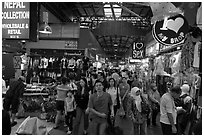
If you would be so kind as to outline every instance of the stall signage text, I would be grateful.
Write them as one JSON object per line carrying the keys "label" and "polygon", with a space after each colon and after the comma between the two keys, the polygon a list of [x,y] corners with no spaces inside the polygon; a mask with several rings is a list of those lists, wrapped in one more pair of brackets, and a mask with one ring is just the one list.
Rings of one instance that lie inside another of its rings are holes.
{"label": "stall signage text", "polygon": [[155,40],[161,44],[169,46],[176,45],[183,43],[187,33],[188,33],[188,28],[189,28],[187,20],[183,16],[179,14],[180,15],[178,15],[171,17],[166,17],[164,20],[158,21],[155,23],[153,29],[152,34]]}
{"label": "stall signage text", "polygon": [[29,30],[30,12],[30,6],[29,2],[3,2],[2,9],[2,38],[17,39],[29,39]]}
{"label": "stall signage text", "polygon": [[65,48],[72,49],[77,49],[78,45],[78,42],[76,41],[69,40],[71,41],[65,41]]}
{"label": "stall signage text", "polygon": [[141,59],[145,57],[145,48],[143,43],[133,43],[132,57],[134,59]]}

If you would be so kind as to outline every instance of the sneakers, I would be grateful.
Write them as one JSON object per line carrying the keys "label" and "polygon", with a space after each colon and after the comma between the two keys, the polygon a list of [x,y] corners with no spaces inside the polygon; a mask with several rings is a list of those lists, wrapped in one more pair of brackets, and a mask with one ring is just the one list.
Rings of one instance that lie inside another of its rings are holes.
{"label": "sneakers", "polygon": [[70,134],[73,132],[68,130],[67,133],[67,134],[71,135]]}

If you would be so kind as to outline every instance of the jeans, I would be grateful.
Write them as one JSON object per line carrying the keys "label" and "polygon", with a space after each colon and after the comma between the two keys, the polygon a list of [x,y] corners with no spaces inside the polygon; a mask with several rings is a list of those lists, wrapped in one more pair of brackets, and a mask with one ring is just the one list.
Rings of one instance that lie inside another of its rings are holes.
{"label": "jeans", "polygon": [[73,115],[74,112],[67,112],[67,115],[65,115],[65,122],[67,126],[68,126],[70,131],[72,131],[73,123],[73,117],[74,113]]}
{"label": "jeans", "polygon": [[172,126],[168,124],[163,124],[165,123],[160,122],[161,124],[163,135],[173,135],[172,130]]}

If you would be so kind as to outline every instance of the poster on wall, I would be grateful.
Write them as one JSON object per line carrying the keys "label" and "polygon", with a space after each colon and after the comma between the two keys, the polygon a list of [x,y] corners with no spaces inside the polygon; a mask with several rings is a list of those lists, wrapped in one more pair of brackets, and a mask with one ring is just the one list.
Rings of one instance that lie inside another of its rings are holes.
{"label": "poster on wall", "polygon": [[145,47],[143,43],[141,42],[136,42],[138,43],[134,42],[133,44],[132,55],[132,59],[143,59],[145,56]]}
{"label": "poster on wall", "polygon": [[30,15],[30,3],[28,2],[3,2],[2,9],[2,38],[7,39],[29,39]]}
{"label": "poster on wall", "polygon": [[170,17],[165,17],[165,19],[160,21],[158,21],[154,24],[152,32],[152,34],[155,40],[159,43],[166,46],[164,47],[166,48],[183,43],[186,37],[187,32],[188,34],[189,26],[187,20],[185,19],[183,15],[179,14],[178,15]]}

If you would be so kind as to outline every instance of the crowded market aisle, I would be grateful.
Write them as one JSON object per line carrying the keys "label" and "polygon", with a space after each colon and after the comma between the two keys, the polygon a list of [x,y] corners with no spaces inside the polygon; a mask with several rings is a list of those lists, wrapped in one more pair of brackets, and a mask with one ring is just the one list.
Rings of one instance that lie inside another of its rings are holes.
{"label": "crowded market aisle", "polygon": [[142,3],[136,2],[33,2],[2,2],[2,13],[2,108],[2,134],[37,135],[149,135],[202,135],[202,25],[201,18],[202,2],[148,2]]}

